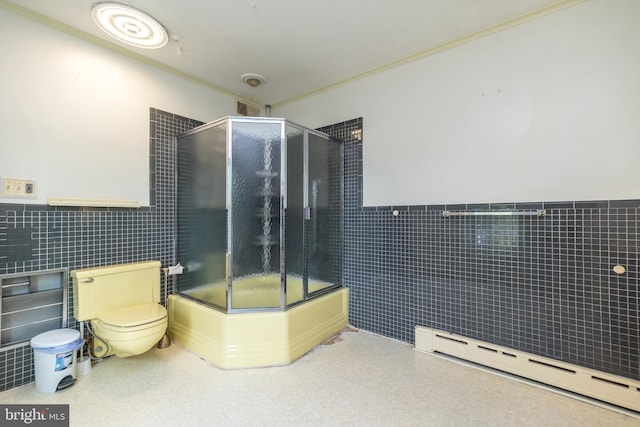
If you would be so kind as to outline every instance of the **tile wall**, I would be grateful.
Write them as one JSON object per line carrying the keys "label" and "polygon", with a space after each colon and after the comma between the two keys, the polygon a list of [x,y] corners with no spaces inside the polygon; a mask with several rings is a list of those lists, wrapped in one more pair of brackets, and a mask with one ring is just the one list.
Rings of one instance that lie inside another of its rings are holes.
{"label": "tile wall", "polygon": [[[435,205],[362,207],[362,118],[325,127],[320,130],[345,141],[345,284],[350,288],[350,323],[356,327],[412,343],[414,326],[420,324],[640,380],[638,288],[638,230],[640,201],[613,201],[439,206]],[[173,157],[173,136],[201,124],[183,117],[151,109],[150,140],[151,207],[139,209],[62,209],[38,205],[0,204],[0,275],[61,268],[72,269],[157,258],[164,266],[173,262],[175,213]],[[0,352],[0,391],[34,381],[32,351],[28,345]],[[546,208],[546,217],[472,217],[442,218],[442,210],[527,210]],[[612,266],[625,265],[626,274],[613,273]],[[70,328],[75,326],[69,305]]]}
{"label": "tile wall", "polygon": [[[443,330],[635,379],[640,379],[640,324],[638,291],[640,200],[512,203],[437,206],[431,205],[362,207],[362,119],[325,127],[320,130],[345,141],[345,283],[350,289],[350,321],[353,326],[412,343],[416,324]],[[443,218],[444,209],[455,211],[487,211],[504,210],[522,212],[546,208],[547,216],[453,217]],[[611,270],[617,265],[625,266],[626,272],[620,275]]]}

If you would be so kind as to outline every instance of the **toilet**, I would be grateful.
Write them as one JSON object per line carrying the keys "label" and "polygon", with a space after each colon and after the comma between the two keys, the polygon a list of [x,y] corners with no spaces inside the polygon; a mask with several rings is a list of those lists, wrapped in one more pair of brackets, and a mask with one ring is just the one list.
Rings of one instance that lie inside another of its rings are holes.
{"label": "toilet", "polygon": [[97,357],[105,357],[114,354],[119,357],[128,357],[144,353],[153,347],[164,336],[167,326],[167,311],[160,303],[160,262],[156,261],[139,262],[71,271],[73,286],[73,313],[77,321],[90,321],[90,331],[93,335],[93,354]]}

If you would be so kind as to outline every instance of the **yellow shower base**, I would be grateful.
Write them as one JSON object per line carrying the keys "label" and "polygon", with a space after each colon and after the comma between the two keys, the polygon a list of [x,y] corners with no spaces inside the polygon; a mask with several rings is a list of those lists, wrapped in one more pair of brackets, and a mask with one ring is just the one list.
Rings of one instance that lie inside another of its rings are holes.
{"label": "yellow shower base", "polygon": [[270,311],[226,314],[201,303],[179,295],[171,295],[168,300],[169,325],[168,333],[172,341],[199,355],[217,366],[227,369],[284,365],[289,364],[346,327],[348,322],[348,292],[346,288],[341,288],[327,294],[310,300],[285,311]]}

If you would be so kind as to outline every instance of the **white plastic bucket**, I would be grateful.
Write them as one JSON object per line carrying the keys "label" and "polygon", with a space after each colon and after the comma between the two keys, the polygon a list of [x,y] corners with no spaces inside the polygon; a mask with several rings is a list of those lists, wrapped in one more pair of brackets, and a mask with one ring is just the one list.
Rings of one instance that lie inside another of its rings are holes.
{"label": "white plastic bucket", "polygon": [[72,329],[58,329],[42,333],[32,338],[30,343],[34,351],[35,382],[37,391],[51,393],[69,386],[75,382],[76,376],[76,350],[80,348],[84,343],[79,331]]}

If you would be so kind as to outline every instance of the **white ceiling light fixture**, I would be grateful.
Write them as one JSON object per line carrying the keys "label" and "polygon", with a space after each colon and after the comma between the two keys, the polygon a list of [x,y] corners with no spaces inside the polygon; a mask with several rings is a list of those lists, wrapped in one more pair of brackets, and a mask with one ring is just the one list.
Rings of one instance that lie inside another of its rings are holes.
{"label": "white ceiling light fixture", "polygon": [[91,14],[94,21],[98,27],[111,36],[129,45],[146,49],[157,49],[166,45],[168,41],[168,34],[162,25],[152,17],[141,11],[128,6],[116,3],[98,3],[93,6]]}
{"label": "white ceiling light fixture", "polygon": [[256,87],[259,86],[265,82],[265,78],[262,76],[258,74],[252,73],[246,73],[241,76],[242,80],[247,84],[252,87]]}

